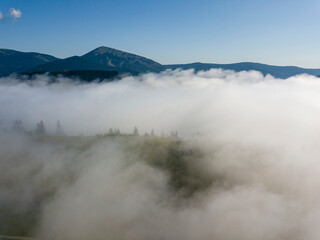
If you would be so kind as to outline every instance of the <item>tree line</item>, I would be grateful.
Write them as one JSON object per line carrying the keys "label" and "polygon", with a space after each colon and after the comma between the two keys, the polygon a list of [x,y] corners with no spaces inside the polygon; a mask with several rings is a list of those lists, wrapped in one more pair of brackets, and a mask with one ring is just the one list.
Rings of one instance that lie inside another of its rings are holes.
{"label": "tree line", "polygon": [[[27,131],[24,127],[24,126],[21,120],[14,120],[12,129],[14,132],[21,133],[28,133],[35,136],[46,136],[51,135],[60,136],[64,136],[66,135],[64,130],[59,120],[57,120],[55,133],[53,134],[48,134],[43,120],[37,123],[35,129],[31,131]],[[163,132],[162,131],[161,135],[156,135],[155,131],[152,128],[150,132],[145,132],[144,134],[140,134],[138,128],[135,126],[132,133],[122,133],[119,128],[114,128],[116,129],[110,128],[108,132],[109,133],[101,134],[97,134],[95,135],[100,137],[105,136],[134,136],[155,137],[160,137],[164,138],[166,137],[175,138],[179,138],[178,132],[176,131],[171,131],[169,135],[168,133],[167,135]]]}

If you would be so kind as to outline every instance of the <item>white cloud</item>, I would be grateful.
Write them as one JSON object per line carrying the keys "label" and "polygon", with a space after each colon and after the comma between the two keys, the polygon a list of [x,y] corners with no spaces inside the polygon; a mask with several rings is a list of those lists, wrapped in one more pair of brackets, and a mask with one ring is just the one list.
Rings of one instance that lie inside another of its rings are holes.
{"label": "white cloud", "polygon": [[8,13],[4,14],[1,11],[0,14],[0,21],[5,21],[7,19],[16,19],[21,18],[22,14],[20,10],[21,9],[10,8]]}
{"label": "white cloud", "polygon": [[20,18],[22,15],[21,11],[19,9],[11,8],[10,9],[10,15],[9,13],[10,17],[15,18]]}

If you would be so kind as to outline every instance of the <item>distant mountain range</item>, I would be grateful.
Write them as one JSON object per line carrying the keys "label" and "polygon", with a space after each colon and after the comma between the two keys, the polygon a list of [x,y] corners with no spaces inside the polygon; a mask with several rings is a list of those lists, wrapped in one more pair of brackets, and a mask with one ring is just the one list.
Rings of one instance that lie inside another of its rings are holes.
{"label": "distant mountain range", "polygon": [[200,63],[180,64],[172,65],[166,65],[167,68],[171,69],[175,69],[180,68],[185,70],[188,69],[195,69],[195,71],[205,70],[209,70],[212,68],[219,68],[229,70],[233,70],[237,72],[242,71],[256,70],[260,72],[264,75],[270,74],[277,78],[285,79],[295,75],[304,73],[317,76],[320,74],[320,69],[310,69],[302,68],[294,66],[277,66],[258,63],[250,62],[239,62],[241,63],[226,64],[222,64]]}
{"label": "distant mountain range", "polygon": [[260,71],[263,75],[270,74],[275,77],[284,79],[295,75],[305,73],[316,76],[320,75],[320,69],[309,69],[292,66],[276,66],[250,62],[245,62],[229,64],[196,63],[169,65],[162,65],[150,59],[141,56],[106,47],[100,47],[81,56],[75,56],[63,59],[60,59],[50,55],[33,52],[28,53],[5,49],[0,49],[0,76],[6,76],[14,73],[30,75],[48,72],[54,75],[60,74],[62,75],[79,74],[80,77],[85,76],[89,80],[95,76],[102,78],[109,76],[113,78],[118,74],[130,74],[135,75],[148,72],[159,72],[168,69],[195,69],[195,71],[206,70],[213,68],[219,68],[237,71],[250,70]]}

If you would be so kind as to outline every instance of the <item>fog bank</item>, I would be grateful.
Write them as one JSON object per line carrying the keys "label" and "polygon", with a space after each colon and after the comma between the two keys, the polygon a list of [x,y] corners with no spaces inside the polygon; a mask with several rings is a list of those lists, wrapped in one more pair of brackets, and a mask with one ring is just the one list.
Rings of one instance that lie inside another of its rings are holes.
{"label": "fog bank", "polygon": [[[170,70],[157,74],[151,73],[133,77],[126,77],[114,82],[81,84],[62,77],[52,84],[48,76],[40,75],[33,81],[22,82],[13,76],[0,79],[0,115],[1,125],[0,148],[0,234],[23,234],[41,239],[219,239],[223,240],[240,239],[306,239],[317,240],[320,236],[317,224],[320,217],[320,194],[317,190],[320,186],[319,170],[320,142],[320,85],[319,78],[307,75],[300,75],[282,80],[254,71],[235,72],[216,69],[204,72]],[[55,133],[56,121],[60,121],[67,136],[46,136],[38,139],[30,132],[26,134],[12,133],[12,122],[20,119],[26,131],[34,131],[38,122],[42,119],[49,134]],[[141,135],[154,129],[156,137],[125,136],[121,137],[93,136],[106,133],[111,129],[119,129],[123,133],[131,133],[136,125]],[[169,132],[178,130],[180,139],[167,138]]]}

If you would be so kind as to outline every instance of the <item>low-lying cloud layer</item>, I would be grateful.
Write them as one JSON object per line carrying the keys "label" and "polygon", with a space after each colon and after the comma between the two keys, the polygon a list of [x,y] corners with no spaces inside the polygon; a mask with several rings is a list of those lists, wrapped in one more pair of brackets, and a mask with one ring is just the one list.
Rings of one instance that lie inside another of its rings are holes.
{"label": "low-lying cloud layer", "polygon": [[[319,170],[320,144],[320,83],[317,77],[302,74],[282,81],[255,71],[236,72],[213,69],[209,71],[195,73],[191,70],[166,71],[158,74],[149,73],[135,77],[125,77],[118,81],[107,83],[78,84],[61,77],[57,83],[48,84],[49,77],[42,75],[30,82],[22,82],[12,77],[0,79],[0,111],[2,130],[0,149],[1,169],[0,210],[5,212],[0,219],[3,224],[16,216],[28,216],[35,225],[28,234],[44,239],[217,239],[225,240],[238,239],[319,239],[320,194],[317,190],[320,186]],[[38,121],[43,120],[48,132],[54,133],[57,119],[61,122],[66,133],[73,136],[105,133],[111,128],[131,133],[136,125],[140,133],[149,132],[153,128],[157,136],[177,130],[182,138],[182,142],[160,139],[150,142],[139,139],[83,138],[48,139],[43,141],[24,136],[13,136],[9,130],[14,120],[22,120],[25,130],[34,130]],[[10,234],[15,226],[2,224],[3,234]],[[4,210],[15,209],[13,214]]]}

